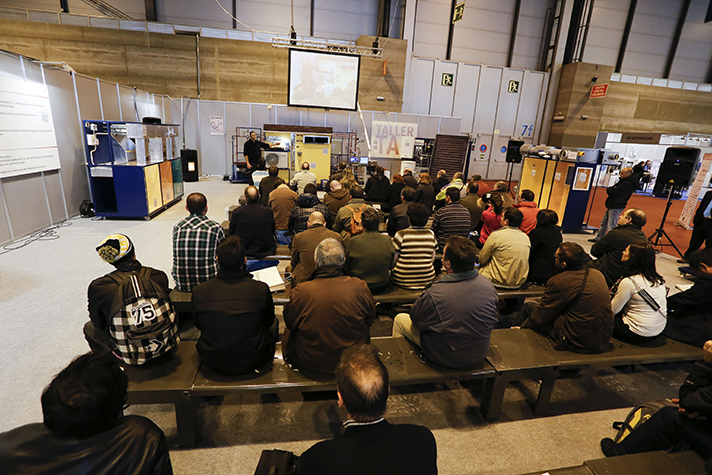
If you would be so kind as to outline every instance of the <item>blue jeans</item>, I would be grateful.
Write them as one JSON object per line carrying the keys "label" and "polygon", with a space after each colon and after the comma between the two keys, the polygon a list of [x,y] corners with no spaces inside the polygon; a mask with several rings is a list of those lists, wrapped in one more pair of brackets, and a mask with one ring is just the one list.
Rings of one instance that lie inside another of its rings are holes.
{"label": "blue jeans", "polygon": [[623,208],[619,209],[607,209],[602,218],[600,226],[597,234],[595,239],[599,240],[609,231],[615,228],[617,225],[619,217],[625,209]]}
{"label": "blue jeans", "polygon": [[289,233],[289,231],[281,231],[277,230],[275,234],[276,236],[277,244],[282,245],[287,245],[291,244],[291,237]]}

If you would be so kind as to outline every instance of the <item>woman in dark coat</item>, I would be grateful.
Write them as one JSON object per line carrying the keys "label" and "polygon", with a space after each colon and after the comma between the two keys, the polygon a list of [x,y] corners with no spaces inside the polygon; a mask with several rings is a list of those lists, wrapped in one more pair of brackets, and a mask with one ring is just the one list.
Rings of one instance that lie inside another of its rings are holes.
{"label": "woman in dark coat", "polygon": [[425,172],[421,172],[419,176],[419,183],[416,189],[416,195],[415,202],[424,204],[428,210],[429,213],[432,213],[432,209],[435,201],[435,194],[430,175]]}
{"label": "woman in dark coat", "polygon": [[563,240],[562,234],[560,229],[557,225],[558,221],[558,216],[555,211],[548,209],[542,209],[537,214],[537,225],[529,234],[531,245],[529,257],[529,271],[528,280],[535,283],[543,285],[557,272],[555,261],[554,254]]}
{"label": "woman in dark coat", "polygon": [[377,166],[374,174],[367,181],[364,189],[365,193],[365,200],[371,202],[388,203],[390,185],[387,178],[384,175],[384,168]]}
{"label": "woman in dark coat", "polygon": [[392,179],[392,183],[389,190],[389,195],[388,202],[383,204],[381,207],[382,211],[386,212],[390,212],[393,207],[401,203],[401,193],[405,185],[403,177],[399,174],[395,174]]}

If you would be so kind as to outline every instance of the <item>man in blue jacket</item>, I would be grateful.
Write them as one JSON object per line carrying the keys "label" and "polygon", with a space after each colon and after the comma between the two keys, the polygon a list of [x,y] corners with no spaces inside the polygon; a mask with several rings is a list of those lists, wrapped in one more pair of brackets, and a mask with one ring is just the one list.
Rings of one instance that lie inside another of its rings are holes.
{"label": "man in blue jacket", "polygon": [[420,347],[427,359],[438,365],[454,368],[459,368],[475,366],[481,363],[487,355],[491,332],[497,321],[497,306],[498,298],[495,288],[489,279],[479,274],[474,267],[476,252],[476,245],[468,239],[458,236],[454,236],[447,239],[443,255],[443,265],[447,271],[447,275],[432,283],[422,294],[412,307],[410,315],[403,313],[397,315],[394,321],[393,337],[403,336]]}

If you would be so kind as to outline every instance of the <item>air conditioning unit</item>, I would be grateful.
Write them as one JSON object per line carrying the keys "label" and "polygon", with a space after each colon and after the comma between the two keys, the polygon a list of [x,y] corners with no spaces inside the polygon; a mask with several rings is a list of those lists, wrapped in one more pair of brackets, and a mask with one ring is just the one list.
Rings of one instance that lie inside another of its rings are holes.
{"label": "air conditioning unit", "polygon": [[330,136],[314,135],[305,135],[303,138],[305,144],[314,144],[325,145],[330,143]]}
{"label": "air conditioning unit", "polygon": [[265,164],[267,168],[275,164],[278,168],[285,169],[289,168],[289,156],[290,152],[286,151],[273,151],[269,150],[264,152]]}

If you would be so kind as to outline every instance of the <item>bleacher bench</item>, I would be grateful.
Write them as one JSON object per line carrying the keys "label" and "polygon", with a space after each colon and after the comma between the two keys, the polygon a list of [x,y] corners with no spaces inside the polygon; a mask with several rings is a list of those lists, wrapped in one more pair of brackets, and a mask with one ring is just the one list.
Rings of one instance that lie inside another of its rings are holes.
{"label": "bleacher bench", "polygon": [[499,418],[505,388],[508,382],[524,380],[542,380],[534,408],[534,415],[546,414],[558,370],[575,369],[591,366],[610,366],[695,361],[702,357],[702,349],[662,337],[662,344],[657,347],[645,347],[637,346],[612,339],[613,350],[599,354],[581,354],[568,351],[558,351],[553,348],[549,339],[529,329],[501,329],[493,330],[490,343],[490,351],[487,359],[497,372],[491,398],[492,406],[482,408],[483,414],[488,421]]}
{"label": "bleacher bench", "polygon": [[[393,287],[392,291],[374,295],[374,301],[378,304],[405,305],[414,303],[419,297],[422,292],[421,290],[408,290],[397,287]],[[544,292],[543,286],[528,283],[517,289],[497,289],[498,296],[503,299],[516,298],[540,297]],[[174,289],[170,292],[170,297],[177,312],[191,312],[191,292],[181,292]],[[273,301],[275,305],[283,305],[289,302],[289,294],[287,291],[273,292]]]}
{"label": "bleacher bench", "polygon": [[[650,452],[598,459],[585,461],[583,465],[545,471],[550,475],[667,475],[671,474],[680,475],[693,475],[705,473],[704,467],[705,461],[694,452],[689,451],[674,453],[669,453],[662,451]],[[541,475],[543,471],[537,471],[526,475]]]}
{"label": "bleacher bench", "polygon": [[[275,358],[270,366],[252,374],[237,376],[225,376],[216,373],[207,368],[200,368],[195,342],[182,342],[174,360],[164,368],[129,368],[129,403],[137,404],[174,403],[176,410],[176,419],[179,445],[184,446],[194,446],[197,434],[196,409],[194,398],[198,396],[220,396],[243,393],[265,394],[270,393],[323,391],[336,390],[336,381],[332,378],[320,377],[299,371],[288,365],[281,356],[281,346],[278,342]],[[455,369],[444,368],[421,361],[418,350],[403,338],[379,337],[370,340],[376,346],[389,374],[389,382],[391,387],[429,383],[449,383],[459,381],[495,378],[495,370],[487,361],[475,368]],[[488,400],[489,395],[486,391],[482,401]],[[155,376],[154,381],[149,378]]]}

